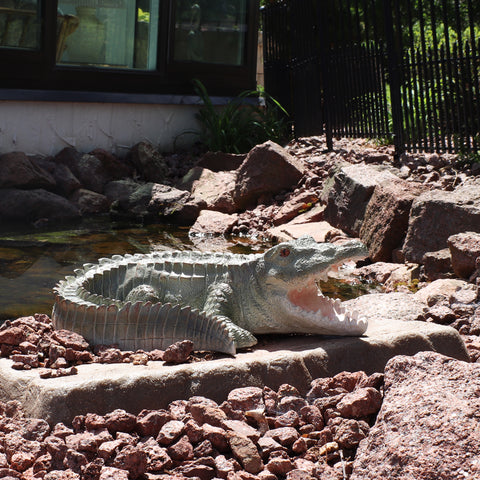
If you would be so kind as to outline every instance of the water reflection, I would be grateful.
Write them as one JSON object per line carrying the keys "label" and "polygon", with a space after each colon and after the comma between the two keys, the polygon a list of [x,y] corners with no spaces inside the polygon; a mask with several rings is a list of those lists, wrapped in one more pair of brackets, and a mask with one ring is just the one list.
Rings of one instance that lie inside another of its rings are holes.
{"label": "water reflection", "polygon": [[138,226],[116,224],[109,221],[96,220],[95,222],[83,223],[74,227],[32,231],[24,231],[3,226],[0,231],[0,321],[36,313],[50,313],[53,305],[53,288],[58,281],[85,263],[95,263],[99,258],[120,254],[147,253],[153,251],[172,249],[182,250],[229,251],[236,253],[250,253],[265,250],[269,245],[244,239],[230,240],[222,238],[189,238],[187,229],[162,225]]}

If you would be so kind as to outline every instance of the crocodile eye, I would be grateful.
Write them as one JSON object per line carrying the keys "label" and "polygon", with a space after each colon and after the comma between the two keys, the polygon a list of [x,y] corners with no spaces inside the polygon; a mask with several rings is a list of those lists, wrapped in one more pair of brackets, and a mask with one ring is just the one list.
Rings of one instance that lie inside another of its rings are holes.
{"label": "crocodile eye", "polygon": [[283,257],[287,257],[290,253],[290,249],[286,248],[283,248],[280,252],[280,256]]}

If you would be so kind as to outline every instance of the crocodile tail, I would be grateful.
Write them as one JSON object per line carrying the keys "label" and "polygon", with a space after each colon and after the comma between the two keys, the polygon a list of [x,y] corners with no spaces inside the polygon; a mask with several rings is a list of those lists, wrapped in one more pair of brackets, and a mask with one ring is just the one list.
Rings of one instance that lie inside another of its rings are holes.
{"label": "crocodile tail", "polygon": [[143,350],[164,349],[176,342],[184,340],[192,340],[195,350],[211,350],[234,355],[236,351],[234,342],[223,321],[217,318],[187,307],[176,305],[146,302],[127,303],[121,307],[114,305],[88,305],[75,303],[58,295],[54,305],[52,317],[55,328],[72,330],[80,334],[92,345],[104,345],[117,344],[122,350]]}

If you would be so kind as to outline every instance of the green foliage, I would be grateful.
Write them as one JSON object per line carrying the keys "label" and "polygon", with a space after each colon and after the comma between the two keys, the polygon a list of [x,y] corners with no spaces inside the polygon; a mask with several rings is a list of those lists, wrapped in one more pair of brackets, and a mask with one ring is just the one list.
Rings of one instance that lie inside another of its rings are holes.
{"label": "green foliage", "polygon": [[480,145],[480,134],[477,134],[473,139],[473,143],[477,148],[469,149],[465,144],[463,138],[459,135],[454,136],[454,141],[455,147],[458,152],[457,166],[461,167],[465,166],[470,167],[476,163],[480,163],[480,149],[477,149]]}
{"label": "green foliage", "polygon": [[201,128],[201,132],[195,132],[208,150],[213,151],[222,151],[228,153],[245,153],[258,144],[271,140],[277,143],[282,143],[291,139],[291,127],[286,110],[273,98],[261,89],[243,92],[225,106],[215,107],[204,85],[198,80],[194,80],[194,89],[204,103],[197,115]]}

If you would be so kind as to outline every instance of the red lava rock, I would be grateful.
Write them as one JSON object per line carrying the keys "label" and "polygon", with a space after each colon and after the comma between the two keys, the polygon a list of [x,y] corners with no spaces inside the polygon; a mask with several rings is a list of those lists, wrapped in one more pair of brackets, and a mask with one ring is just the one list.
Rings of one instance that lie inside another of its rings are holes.
{"label": "red lava rock", "polygon": [[77,452],[91,452],[93,453],[97,451],[97,447],[100,443],[94,434],[90,432],[85,432],[72,435],[65,438],[65,442],[68,448]]}
{"label": "red lava rock", "polygon": [[88,464],[88,459],[84,454],[77,451],[73,449],[67,449],[65,457],[63,461],[63,465],[66,469],[70,469],[74,472],[81,473],[84,466]]}
{"label": "red lava rock", "polygon": [[171,445],[167,449],[167,451],[172,460],[179,461],[183,461],[192,459],[194,455],[193,451],[193,447],[186,435],[183,435],[175,444]]}
{"label": "red lava rock", "polygon": [[103,467],[101,473],[100,479],[98,480],[129,480],[129,472],[125,470],[119,468],[111,467]]}
{"label": "red lava rock", "polygon": [[276,475],[285,476],[289,471],[293,470],[294,466],[292,461],[288,458],[274,457],[267,463],[266,468],[271,472]]}
{"label": "red lava rock", "polygon": [[163,361],[164,359],[164,352],[163,350],[155,349],[149,352],[148,351],[149,360],[154,361]]}
{"label": "red lava rock", "polygon": [[247,472],[254,474],[258,473],[264,468],[262,459],[258,452],[256,445],[251,440],[244,436],[232,432],[228,432],[227,439],[233,454]]}
{"label": "red lava rock", "polygon": [[192,443],[197,443],[203,440],[204,434],[202,427],[200,427],[193,419],[189,419],[185,424],[184,432]]}
{"label": "red lava rock", "polygon": [[280,413],[284,413],[292,410],[299,413],[302,408],[307,405],[307,401],[303,398],[296,396],[283,396],[278,402],[277,409]]}
{"label": "red lava rock", "polygon": [[23,437],[27,440],[31,440],[41,442],[49,435],[50,431],[50,426],[46,421],[42,419],[31,418],[27,418],[22,420],[22,425],[20,430]]}
{"label": "red lava rock", "polygon": [[[213,458],[201,458],[194,461],[186,462],[182,465],[176,468],[175,471],[187,477],[195,477],[201,480],[210,480],[215,477],[215,463]],[[207,462],[211,464],[203,463]]]}
{"label": "red lava rock", "polygon": [[56,330],[52,333],[52,338],[58,342],[61,345],[67,348],[71,348],[79,351],[88,349],[89,345],[87,341],[80,334],[67,330],[60,329]]}
{"label": "red lava rock", "polygon": [[324,420],[321,411],[316,406],[312,405],[305,405],[300,411],[300,415],[301,419],[305,422],[313,425],[316,430],[321,430],[324,426]]}
{"label": "red lava rock", "polygon": [[352,419],[342,419],[340,425],[337,427],[333,438],[341,448],[351,449],[357,447],[360,441],[364,439],[368,435],[369,427],[367,423],[363,421],[359,421]]}
{"label": "red lava rock", "polygon": [[204,441],[198,444],[194,449],[194,457],[199,458],[203,457],[214,456],[217,452],[216,451],[209,440],[204,440]]}
{"label": "red lava rock", "polygon": [[155,411],[142,410],[136,419],[136,431],[142,436],[157,436],[162,426],[163,426],[169,421],[173,419],[170,413],[165,410],[153,410]]}
{"label": "red lava rock", "polygon": [[378,412],[382,403],[382,397],[379,391],[372,387],[368,387],[364,388],[360,388],[352,392],[345,395],[336,406],[337,409],[342,416],[348,418],[361,418]]}
{"label": "red lava rock", "polygon": [[264,437],[270,437],[272,438],[282,445],[287,447],[292,445],[299,437],[299,434],[295,428],[291,427],[282,427],[267,431]]}
{"label": "red lava rock", "polygon": [[274,428],[287,427],[296,427],[300,424],[300,419],[298,414],[295,410],[290,410],[282,415],[277,416],[274,420]]}
{"label": "red lava rock", "polygon": [[103,416],[92,413],[87,413],[84,418],[84,425],[87,430],[94,430],[107,427],[106,426],[106,420]]}
{"label": "red lava rock", "polygon": [[105,417],[106,427],[112,432],[131,432],[135,430],[136,424],[136,419],[135,415],[128,413],[124,410],[120,409],[117,409],[112,412],[108,413]]}
{"label": "red lava rock", "polygon": [[163,360],[168,363],[172,363],[176,364],[185,363],[188,359],[190,355],[193,351],[193,343],[189,340],[183,340],[185,341],[178,342],[168,347],[165,351],[163,355]]}
{"label": "red lava rock", "polygon": [[245,436],[251,440],[257,442],[260,436],[260,434],[258,430],[252,427],[243,421],[235,420],[225,420],[223,423],[223,427],[227,430],[236,433],[236,434]]}
{"label": "red lava rock", "polygon": [[228,403],[232,406],[233,409],[243,411],[259,409],[264,407],[263,396],[263,389],[256,387],[244,387],[235,389],[229,392],[227,399]]}
{"label": "red lava rock", "polygon": [[286,451],[285,447],[271,437],[265,435],[259,439],[257,443],[260,449],[263,458],[265,459],[269,457],[272,453],[282,451]]}
{"label": "red lava rock", "polygon": [[99,480],[102,470],[104,463],[103,459],[97,458],[85,466],[82,473],[82,480]]}
{"label": "red lava rock", "polygon": [[0,343],[11,345],[18,345],[26,341],[27,337],[26,332],[22,328],[18,327],[11,327],[4,330],[0,330]]}
{"label": "red lava rock", "polygon": [[193,404],[189,407],[189,411],[196,422],[201,425],[204,423],[209,423],[210,425],[222,427],[227,418],[225,413],[220,407],[200,404]]}
{"label": "red lava rock", "polygon": [[117,454],[113,462],[113,466],[129,472],[129,477],[136,479],[142,476],[147,471],[147,453],[141,449],[128,444]]}
{"label": "red lava rock", "polygon": [[310,474],[302,470],[298,469],[294,469],[287,473],[286,480],[315,480],[313,476]]}
{"label": "red lava rock", "polygon": [[166,445],[164,446],[170,445],[178,438],[182,435],[185,425],[182,421],[172,420],[164,424],[161,428],[157,437],[157,442],[161,445]]}
{"label": "red lava rock", "polygon": [[227,434],[223,428],[213,426],[205,423],[202,427],[203,435],[204,438],[209,440],[212,443],[213,447],[217,449],[221,453],[229,451],[229,445],[227,441]]}
{"label": "red lava rock", "polygon": [[168,454],[167,449],[159,446],[157,442],[153,438],[149,438],[144,442],[137,444],[147,455],[147,472],[156,472],[160,471],[164,469],[169,469],[173,464],[172,460]]}
{"label": "red lava rock", "polygon": [[118,363],[123,363],[123,355],[119,348],[105,348],[105,349],[99,350],[97,354],[98,362],[107,364]]}

